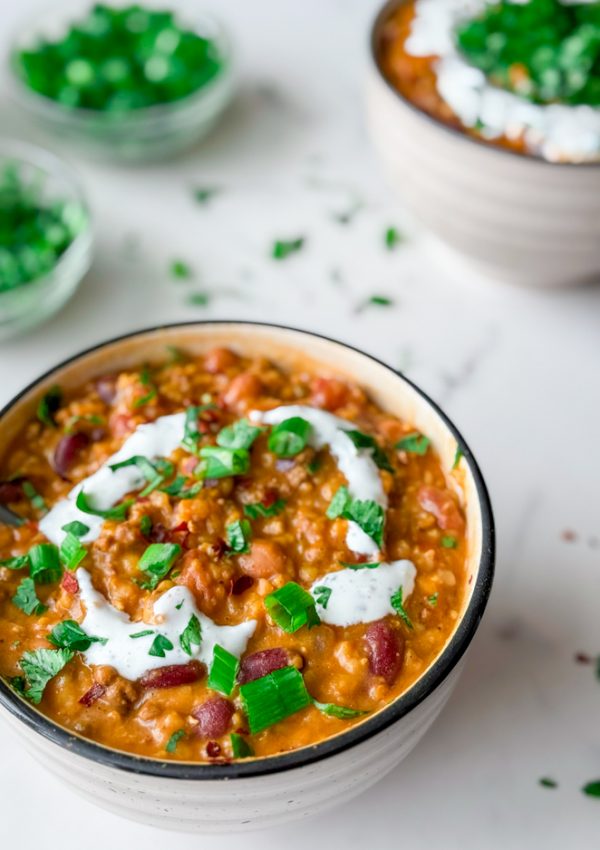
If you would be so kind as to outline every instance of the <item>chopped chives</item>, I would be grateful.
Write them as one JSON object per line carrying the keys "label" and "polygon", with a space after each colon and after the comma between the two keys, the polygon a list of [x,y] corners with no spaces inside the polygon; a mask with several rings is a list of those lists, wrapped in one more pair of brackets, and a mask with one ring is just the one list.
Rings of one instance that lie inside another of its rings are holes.
{"label": "chopped chives", "polygon": [[172,733],[165,747],[166,752],[173,754],[175,751],[178,743],[186,734],[184,729],[180,729]]}

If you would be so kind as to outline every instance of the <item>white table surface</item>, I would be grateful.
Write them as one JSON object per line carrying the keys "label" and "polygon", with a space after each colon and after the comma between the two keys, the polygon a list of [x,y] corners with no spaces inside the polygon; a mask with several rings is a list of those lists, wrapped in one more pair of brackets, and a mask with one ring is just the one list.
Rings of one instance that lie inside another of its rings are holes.
{"label": "white table surface", "polygon": [[[206,317],[264,319],[321,331],[360,346],[403,369],[445,407],[473,448],[489,484],[496,514],[499,545],[496,582],[487,615],[470,653],[465,673],[444,714],[412,755],[391,775],[357,801],[311,822],[261,833],[207,838],[168,835],[109,815],[72,795],[39,769],[2,724],[0,728],[0,846],[29,850],[48,840],[62,850],[103,850],[107,847],[184,850],[195,847],[302,850],[315,844],[353,849],[394,847],[493,850],[497,848],[597,848],[600,802],[580,793],[582,783],[600,777],[600,685],[592,667],[575,664],[575,652],[600,653],[600,546],[598,418],[600,411],[600,289],[553,293],[520,291],[474,277],[438,253],[409,220],[381,174],[365,131],[362,94],[368,24],[377,3],[365,0],[304,0],[300,2],[222,0],[217,4],[238,42],[242,86],[239,99],[207,144],[179,162],[129,170],[70,158],[79,168],[94,209],[97,240],[94,267],[73,301],[47,325],[0,347],[0,403],[5,401],[50,365],[102,339],[157,322]],[[306,250],[285,262],[275,264],[267,255],[274,238],[306,235]],[[4,104],[0,106],[0,132],[36,138]],[[383,231],[394,224],[409,235],[406,244],[391,254],[382,248]],[[31,2],[0,5],[0,33],[6,33]],[[208,207],[197,206],[190,196],[194,186],[222,185],[223,191]],[[173,281],[167,268],[175,257],[189,262],[196,276],[191,283]],[[363,205],[350,225],[339,225],[332,216],[351,208],[356,198]],[[359,307],[373,293],[393,298],[393,307]],[[207,308],[186,304],[188,291],[209,291]],[[541,776],[555,777],[560,787],[550,791],[537,785]],[[68,823],[55,834],[52,825],[58,815]],[[576,533],[572,543],[562,539],[565,529]]]}

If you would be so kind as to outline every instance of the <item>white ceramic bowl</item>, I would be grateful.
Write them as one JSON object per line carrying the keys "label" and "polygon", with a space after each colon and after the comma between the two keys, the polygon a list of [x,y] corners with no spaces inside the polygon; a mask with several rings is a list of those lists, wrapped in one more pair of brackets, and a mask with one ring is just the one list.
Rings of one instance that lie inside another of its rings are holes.
{"label": "white ceramic bowl", "polygon": [[479,141],[428,116],[403,97],[384,76],[378,59],[382,26],[392,10],[406,0],[391,0],[380,11],[371,29],[371,54],[367,90],[368,121],[372,140],[391,178],[410,210],[433,234],[487,275],[519,284],[544,287],[578,283],[600,277],[600,163],[581,164],[551,163],[533,156],[525,156]]}
{"label": "white ceramic bowl", "polygon": [[458,444],[465,455],[460,465],[464,473],[463,503],[468,525],[468,588],[462,613],[444,651],[410,689],[384,709],[344,732],[323,742],[277,756],[245,760],[241,763],[220,765],[159,761],[115,751],[84,739],[52,722],[0,680],[0,712],[36,759],[78,793],[101,806],[138,821],[180,831],[213,832],[264,827],[315,814],[352,798],[387,774],[409,753],[442,709],[458,677],[463,656],[478,627],[491,587],[494,557],[494,526],[487,491],[473,456],[454,427],[434,403],[404,377],[373,358],[343,344],[309,333],[271,325],[235,322],[210,322],[166,326],[129,335],[88,350],[56,367],[28,387],[0,413],[0,447],[6,447],[33,411],[41,394],[56,383],[73,388],[93,376],[147,362],[164,360],[165,345],[174,345],[197,355],[217,345],[228,345],[243,353],[271,357],[286,368],[309,364],[323,374],[343,376],[368,388],[374,401],[392,413],[406,418],[431,438],[445,468],[450,471]]}

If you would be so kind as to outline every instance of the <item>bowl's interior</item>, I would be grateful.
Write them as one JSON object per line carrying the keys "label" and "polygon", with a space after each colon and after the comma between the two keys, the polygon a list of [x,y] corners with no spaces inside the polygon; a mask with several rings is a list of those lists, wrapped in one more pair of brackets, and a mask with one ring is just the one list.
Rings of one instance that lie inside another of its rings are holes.
{"label": "bowl's interior", "polygon": [[[215,346],[228,346],[243,354],[263,355],[290,369],[309,368],[325,376],[338,376],[359,384],[368,391],[374,402],[387,411],[406,420],[418,430],[428,435],[439,455],[449,483],[456,489],[467,518],[467,546],[466,587],[462,609],[454,630],[441,654],[412,686],[392,703],[349,730],[338,734],[338,739],[353,735],[363,726],[374,729],[373,722],[402,702],[395,716],[402,716],[428,694],[418,685],[428,678],[427,692],[432,691],[460,659],[477,626],[487,599],[493,566],[493,530],[487,495],[477,467],[461,437],[433,403],[404,378],[390,368],[356,350],[334,341],[297,330],[267,325],[233,322],[209,322],[172,326],[145,331],[110,342],[89,351],[54,369],[26,390],[0,414],[0,458],[28,420],[33,417],[40,397],[54,384],[75,389],[90,378],[115,370],[138,367],[143,363],[163,362],[167,354],[167,346],[175,346],[197,356]],[[465,453],[458,470],[451,472],[458,446]],[[281,756],[271,756],[258,762],[277,760]],[[419,697],[411,701],[411,693],[421,691]],[[461,631],[460,641],[455,640]]]}

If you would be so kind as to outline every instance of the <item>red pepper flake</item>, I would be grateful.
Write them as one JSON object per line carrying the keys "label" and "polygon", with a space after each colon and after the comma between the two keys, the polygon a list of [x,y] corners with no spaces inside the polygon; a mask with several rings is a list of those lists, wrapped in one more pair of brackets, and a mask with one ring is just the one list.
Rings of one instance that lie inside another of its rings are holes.
{"label": "red pepper flake", "polygon": [[87,692],[79,699],[79,703],[87,707],[91,706],[94,703],[101,697],[103,696],[106,690],[105,686],[97,682],[95,682]]}
{"label": "red pepper flake", "polygon": [[565,542],[574,542],[577,540],[577,536],[576,532],[570,529],[564,529],[561,534],[561,539]]}
{"label": "red pepper flake", "polygon": [[218,758],[221,754],[221,747],[217,742],[213,741],[209,741],[206,746],[207,756],[211,758]]}
{"label": "red pepper flake", "polygon": [[67,592],[71,594],[76,594],[79,590],[79,585],[77,580],[75,576],[69,571],[65,571],[63,575],[61,583],[61,587]]}
{"label": "red pepper flake", "polygon": [[575,662],[579,664],[588,665],[593,662],[593,658],[587,654],[582,652],[577,652],[574,656]]}
{"label": "red pepper flake", "polygon": [[228,548],[226,541],[221,538],[218,538],[209,544],[209,549],[208,551],[210,556],[218,560],[223,557],[226,552]]}
{"label": "red pepper flake", "polygon": [[171,529],[171,533],[186,532],[186,534],[189,530],[189,527],[187,521],[183,521],[180,523],[175,527]]}

